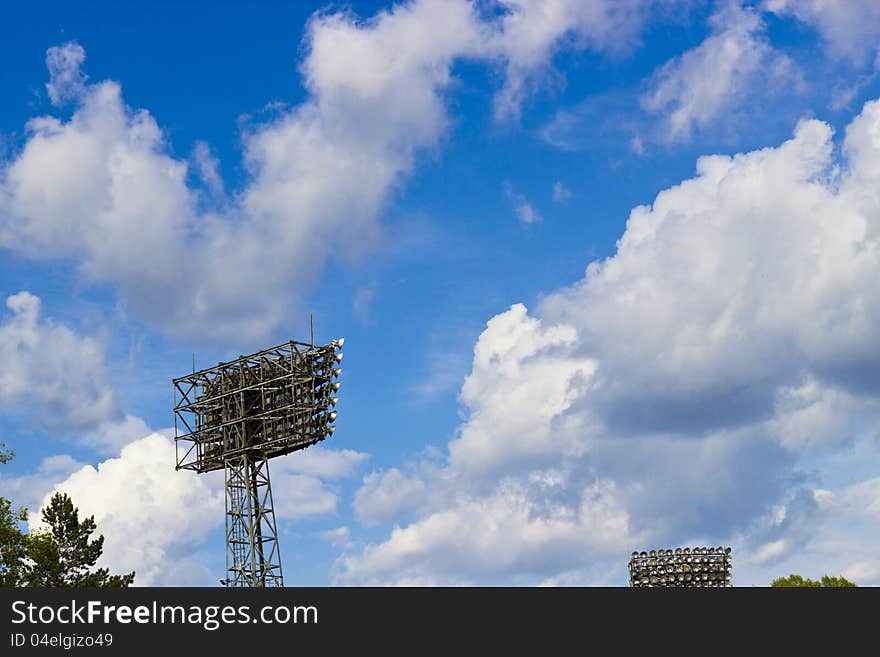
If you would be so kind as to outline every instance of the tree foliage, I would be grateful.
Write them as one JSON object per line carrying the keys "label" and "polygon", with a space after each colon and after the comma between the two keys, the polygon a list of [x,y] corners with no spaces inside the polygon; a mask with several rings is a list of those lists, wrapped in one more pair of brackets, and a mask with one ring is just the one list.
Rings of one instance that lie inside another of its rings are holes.
{"label": "tree foliage", "polygon": [[14,510],[10,500],[0,497],[0,586],[7,587],[18,585],[21,575],[22,564],[26,555],[27,541],[27,535],[23,533],[19,523],[26,521],[26,509]]}
{"label": "tree foliage", "polygon": [[[11,501],[0,496],[0,586],[8,587],[17,585],[20,579],[22,563],[26,552],[26,536],[19,525],[26,520],[26,509],[22,508],[15,510]],[[4,444],[0,442],[0,463],[7,463],[14,455],[11,451],[7,451]]]}
{"label": "tree foliage", "polygon": [[774,580],[771,585],[773,587],[855,587],[858,585],[840,576],[840,577],[824,575],[819,581],[806,578],[796,574],[791,574],[787,577],[781,577]]}
{"label": "tree foliage", "polygon": [[78,510],[66,493],[56,493],[42,510],[42,519],[48,528],[31,532],[28,536],[27,547],[27,562],[24,568],[22,585],[33,587],[127,587],[134,581],[135,572],[122,575],[110,575],[107,568],[92,569],[102,553],[104,539],[103,534],[90,541],[96,526],[93,515],[80,521]]}
{"label": "tree foliage", "polygon": [[[15,510],[10,500],[0,497],[0,586],[7,587],[21,586],[32,587],[126,587],[132,584],[135,574],[111,575],[108,568],[93,569],[103,550],[104,535],[91,539],[96,527],[93,515],[80,521],[78,511],[68,494],[56,493],[42,510],[42,519],[47,528],[26,533],[20,525],[27,520],[27,511],[23,508]],[[0,442],[0,463],[5,463],[14,456]]]}

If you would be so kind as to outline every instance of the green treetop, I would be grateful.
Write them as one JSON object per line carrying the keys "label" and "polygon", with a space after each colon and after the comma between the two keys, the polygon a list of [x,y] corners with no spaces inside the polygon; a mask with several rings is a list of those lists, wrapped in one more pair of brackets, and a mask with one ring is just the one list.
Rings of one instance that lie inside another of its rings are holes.
{"label": "green treetop", "polygon": [[818,581],[806,578],[796,574],[791,574],[787,577],[783,577],[775,579],[770,586],[775,587],[856,587],[857,585],[841,576],[839,577],[825,575]]}
{"label": "green treetop", "polygon": [[68,494],[56,493],[42,512],[42,520],[48,528],[32,531],[27,537],[27,562],[23,570],[22,585],[32,587],[127,587],[134,581],[135,572],[122,575],[110,575],[107,568],[92,569],[103,551],[104,535],[89,540],[96,527],[93,515],[80,521],[77,509]]}

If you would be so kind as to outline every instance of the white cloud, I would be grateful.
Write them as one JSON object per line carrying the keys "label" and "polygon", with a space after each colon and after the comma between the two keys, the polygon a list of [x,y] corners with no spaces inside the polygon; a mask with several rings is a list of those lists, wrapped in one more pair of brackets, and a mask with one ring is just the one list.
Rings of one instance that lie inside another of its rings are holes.
{"label": "white cloud", "polygon": [[[117,83],[107,81],[85,86],[78,95],[79,104],[69,122],[43,116],[29,121],[27,144],[5,169],[0,194],[0,244],[40,259],[69,257],[79,264],[80,275],[89,282],[114,284],[121,298],[149,323],[173,333],[260,338],[291,311],[273,297],[288,296],[290,280],[308,287],[329,257],[347,257],[369,247],[378,232],[377,218],[391,189],[411,168],[415,151],[434,147],[448,124],[442,92],[449,85],[452,60],[479,44],[479,26],[469,4],[423,1],[384,12],[365,25],[348,14],[318,14],[308,23],[307,54],[301,66],[309,97],[305,102],[270,122],[247,129],[243,138],[249,180],[219,214],[198,211],[197,193],[186,185],[187,163],[170,156],[161,128],[147,111],[128,108]],[[218,192],[221,182],[207,150],[196,146],[195,163],[209,187]],[[66,59],[65,78],[77,78],[81,57]]]}
{"label": "white cloud", "polygon": [[318,537],[327,542],[336,549],[345,549],[351,545],[351,534],[350,529],[346,526],[340,526],[338,528],[321,532],[318,533]]}
{"label": "white cloud", "polygon": [[79,431],[91,429],[107,421],[114,420],[121,414],[105,369],[103,345],[95,338],[79,335],[66,326],[41,318],[41,303],[39,298],[27,292],[20,292],[6,298],[6,307],[12,313],[0,326],[0,359],[4,364],[0,377],[0,406],[10,412],[26,411],[42,427],[50,430]]}
{"label": "white cloud", "polygon": [[112,420],[103,422],[96,428],[77,436],[77,443],[90,447],[100,454],[105,455],[116,455],[126,445],[142,437],[151,433],[149,426],[140,418],[127,413],[123,418],[117,421]]}
{"label": "white cloud", "polygon": [[192,157],[192,161],[198,175],[205,184],[210,192],[217,195],[222,195],[224,188],[223,180],[219,172],[219,161],[216,156],[212,153],[209,145],[203,141],[198,141],[193,150]]}
{"label": "white cloud", "polygon": [[582,450],[588,434],[575,427],[558,426],[554,423],[564,416],[570,405],[590,387],[596,363],[588,358],[578,358],[572,351],[577,335],[573,327],[561,325],[547,327],[539,320],[529,317],[524,306],[518,304],[489,321],[474,350],[473,368],[461,388],[461,402],[471,410],[469,419],[449,446],[451,464],[462,470],[485,470],[560,453],[576,453]]}
{"label": "white cloud", "polygon": [[53,105],[59,106],[68,101],[76,100],[84,93],[87,76],[82,73],[81,67],[85,59],[85,51],[78,43],[72,41],[60,46],[48,48],[46,62],[50,75],[50,79],[46,86],[47,92]]}
{"label": "white cloud", "polygon": [[46,490],[50,488],[56,483],[67,478],[70,474],[85,465],[66,453],[43,458],[35,471],[31,473],[18,476],[7,476],[0,470],[0,495],[12,500],[15,505],[23,506],[32,511],[38,511]]}
{"label": "white cloud", "polygon": [[[877,372],[880,361],[880,199],[880,101],[873,101],[849,124],[840,154],[834,150],[831,127],[818,120],[801,121],[789,142],[748,153],[700,157],[696,176],[659,193],[652,204],[633,209],[613,256],[590,264],[583,279],[544,298],[534,316],[519,304],[491,319],[475,347],[473,368],[460,392],[465,413],[444,465],[418,470],[428,496],[417,508],[400,511],[415,518],[393,528],[385,541],[345,550],[337,564],[340,581],[547,582],[582,577],[625,582],[625,553],[645,544],[733,543],[739,556],[735,582],[765,584],[786,570],[876,573],[880,568],[867,546],[876,546],[875,484],[834,465],[841,455],[875,441],[880,424]],[[588,492],[595,492],[589,522],[579,521]],[[363,495],[368,496],[377,480],[368,476]],[[822,486],[825,473],[835,482]]]}
{"label": "white cloud", "polygon": [[[0,179],[0,245],[41,260],[66,259],[76,263],[80,277],[88,283],[113,286],[122,301],[147,323],[173,334],[236,340],[262,338],[296,309],[276,300],[289,297],[290,281],[307,290],[329,260],[350,257],[372,247],[380,229],[379,218],[392,190],[411,172],[417,153],[437,148],[449,124],[444,95],[453,83],[452,68],[457,60],[473,59],[505,66],[505,81],[497,104],[500,114],[511,115],[559,47],[589,47],[605,51],[632,45],[642,12],[640,2],[504,2],[505,11],[482,13],[468,1],[415,0],[361,21],[350,12],[316,13],[308,23],[301,71],[308,96],[304,102],[244,131],[244,164],[249,175],[243,186],[224,197],[216,163],[207,146],[197,143],[191,160],[221,211],[203,211],[197,190],[187,186],[188,162],[172,156],[163,132],[150,112],[128,107],[117,82],[88,83],[82,72],[85,51],[74,42],[48,51],[52,101],[76,101],[75,111],[68,121],[44,115],[27,123],[27,144],[3,167]],[[535,212],[522,205],[523,221],[537,220]]]}
{"label": "white cloud", "polygon": [[501,120],[518,119],[524,99],[537,85],[545,86],[547,77],[553,77],[552,58],[558,51],[571,47],[615,54],[625,53],[638,45],[638,37],[647,13],[653,3],[630,0],[584,2],[580,0],[502,0],[499,4],[505,8],[498,34],[494,35],[492,45],[505,64],[505,78],[503,87],[495,97],[495,116]]}
{"label": "white cloud", "polygon": [[757,81],[764,81],[760,92],[765,94],[780,85],[791,86],[796,80],[793,62],[785,55],[773,49],[764,35],[764,27],[758,12],[731,2],[711,17],[712,33],[698,46],[670,60],[653,75],[648,92],[641,99],[643,107],[649,112],[664,115],[663,140],[672,142],[688,140],[695,128],[704,128],[727,111],[752,98]]}
{"label": "white cloud", "polygon": [[401,516],[405,512],[416,508],[426,501],[425,482],[418,476],[409,477],[396,468],[392,468],[384,472],[372,472],[363,478],[363,484],[356,494],[353,503],[354,510],[359,521],[367,525],[373,525],[390,521]]}
{"label": "white cloud", "polygon": [[343,557],[337,563],[338,575],[342,581],[360,584],[392,583],[399,584],[428,578],[433,583],[461,584],[491,581],[500,574],[543,574],[555,571],[561,558],[570,563],[587,564],[599,554],[605,556],[619,550],[619,545],[632,540],[625,511],[620,508],[613,489],[599,484],[584,490],[580,498],[569,505],[545,506],[546,483],[526,485],[505,481],[488,496],[461,498],[447,509],[438,511],[404,528],[395,527],[387,541],[381,544],[368,546],[358,557]]}
{"label": "white cloud", "polygon": [[877,41],[880,36],[880,5],[873,0],[764,0],[763,6],[766,10],[781,16],[791,16],[818,29],[830,53],[837,58],[846,58],[858,63],[863,63],[877,48]]}
{"label": "white cloud", "polygon": [[350,450],[330,450],[317,445],[284,458],[272,460],[270,466],[273,494],[276,513],[279,519],[298,520],[303,518],[336,513],[339,500],[339,495],[335,481],[352,477],[360,465],[368,458],[367,454]]}
{"label": "white cloud", "polygon": [[[188,471],[174,471],[174,443],[163,435],[154,433],[133,442],[122,449],[118,457],[103,461],[96,467],[84,466],[56,485],[53,490],[68,493],[83,517],[94,515],[98,534],[105,535],[104,551],[99,564],[119,573],[136,570],[136,585],[171,585],[204,584],[209,582],[207,571],[192,554],[203,545],[208,534],[223,522],[223,486],[209,486],[204,477]],[[38,511],[32,511],[28,522],[32,529],[40,524]],[[44,506],[51,496],[49,492],[42,501]]]}
{"label": "white cloud", "polygon": [[510,202],[515,214],[520,222],[524,224],[530,224],[540,222],[542,218],[534,207],[523,194],[515,191],[513,187],[509,182],[505,181],[502,188],[505,196]]}
{"label": "white cloud", "polygon": [[[80,518],[94,515],[98,533],[105,536],[104,553],[99,564],[116,572],[136,571],[136,585],[210,585],[217,580],[195,553],[203,548],[207,537],[224,522],[223,472],[200,475],[187,470],[174,471],[175,451],[173,439],[164,432],[154,432],[123,445],[116,457],[107,459],[94,466],[82,464],[65,455],[45,459],[34,474],[0,479],[0,489],[17,502],[29,504],[29,522],[32,529],[40,524],[40,510],[56,490],[68,493],[80,511]],[[319,446],[302,451],[291,457],[273,460],[270,465],[276,518],[289,521],[335,513],[339,498],[336,482],[354,475],[368,455],[350,450],[331,450]],[[112,444],[144,423],[129,416],[124,423],[110,427],[112,438],[94,438],[98,444]],[[222,534],[216,547],[222,549]]]}

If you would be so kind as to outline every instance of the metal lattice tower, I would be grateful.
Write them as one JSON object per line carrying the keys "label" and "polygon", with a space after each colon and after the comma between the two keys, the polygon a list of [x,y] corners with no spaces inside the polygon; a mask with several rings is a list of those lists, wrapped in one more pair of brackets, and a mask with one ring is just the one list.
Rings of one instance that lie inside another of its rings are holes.
{"label": "metal lattice tower", "polygon": [[254,587],[283,586],[283,578],[269,472],[268,458],[257,458],[247,454],[226,460],[225,471],[226,523],[226,585],[236,587]]}
{"label": "metal lattice tower", "polygon": [[322,346],[294,341],[175,379],[175,431],[178,469],[188,469],[200,473],[223,469],[225,473],[226,523],[226,578],[220,582],[230,587],[254,587],[283,586],[282,567],[268,463],[270,459],[307,448],[333,434],[338,390],[341,369],[335,367],[342,359],[342,338]]}

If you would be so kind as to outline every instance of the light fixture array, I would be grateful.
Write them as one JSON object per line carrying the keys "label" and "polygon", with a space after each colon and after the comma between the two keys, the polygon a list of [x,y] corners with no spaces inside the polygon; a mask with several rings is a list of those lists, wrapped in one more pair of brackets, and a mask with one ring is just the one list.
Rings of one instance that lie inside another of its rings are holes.
{"label": "light fixture array", "polygon": [[732,587],[732,560],[730,547],[687,547],[685,548],[667,549],[633,552],[629,563],[630,587]]}

